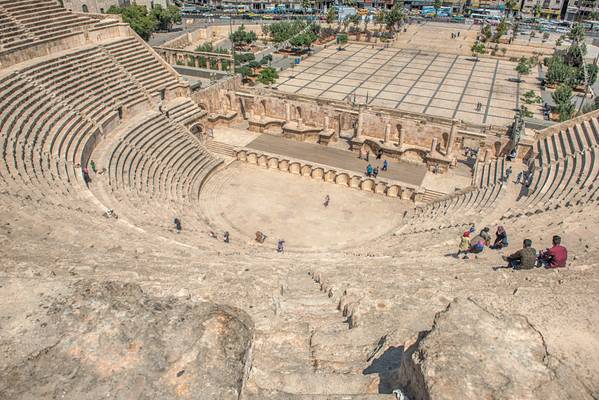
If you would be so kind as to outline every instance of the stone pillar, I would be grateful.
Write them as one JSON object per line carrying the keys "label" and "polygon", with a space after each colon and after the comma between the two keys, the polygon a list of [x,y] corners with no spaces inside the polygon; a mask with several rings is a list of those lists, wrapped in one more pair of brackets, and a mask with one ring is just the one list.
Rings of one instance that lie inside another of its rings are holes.
{"label": "stone pillar", "polygon": [[291,119],[291,106],[289,103],[285,103],[285,118],[286,122],[289,122]]}
{"label": "stone pillar", "polygon": [[356,131],[356,138],[360,138],[362,136],[363,122],[363,114],[361,110],[360,111],[358,115],[358,119]]}
{"label": "stone pillar", "polygon": [[194,66],[197,68],[199,68],[200,64],[199,59],[200,58],[196,56],[195,58],[194,56]]}
{"label": "stone pillar", "polygon": [[324,116],[324,128],[323,128],[325,131],[329,129],[330,122],[330,118],[328,114]]}
{"label": "stone pillar", "polygon": [[432,139],[430,151],[432,153],[434,153],[436,150],[438,142],[438,139],[435,137],[432,138]]}
{"label": "stone pillar", "polygon": [[486,148],[484,154],[483,162],[487,162],[491,160],[491,154],[492,150],[490,148]]}
{"label": "stone pillar", "polygon": [[303,126],[303,122],[301,117],[297,119],[297,123],[298,129],[301,129]]}
{"label": "stone pillar", "polygon": [[390,139],[391,129],[391,125],[388,121],[385,126],[384,137],[384,143],[388,143]]}
{"label": "stone pillar", "polygon": [[398,135],[398,144],[399,148],[403,148],[404,140],[404,130],[403,126],[400,125]]}
{"label": "stone pillar", "polygon": [[457,129],[458,121],[454,119],[452,122],[451,128],[449,133],[446,151],[446,155],[448,156],[452,154],[453,150],[455,137],[457,133]]}
{"label": "stone pillar", "polygon": [[222,65],[222,61],[219,57],[217,60],[217,69],[218,71],[222,71],[223,70]]}

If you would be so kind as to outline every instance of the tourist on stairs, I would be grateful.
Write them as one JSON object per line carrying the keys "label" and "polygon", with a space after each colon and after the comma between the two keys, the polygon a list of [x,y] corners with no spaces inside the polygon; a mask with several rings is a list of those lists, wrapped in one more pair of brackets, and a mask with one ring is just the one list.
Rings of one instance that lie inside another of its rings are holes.
{"label": "tourist on stairs", "polygon": [[496,249],[501,249],[508,246],[508,240],[507,233],[503,227],[504,226],[498,226],[496,232],[496,238],[493,245],[489,248]]}
{"label": "tourist on stairs", "polygon": [[470,231],[465,231],[467,232],[464,232],[460,239],[460,242],[458,251],[455,257],[459,257],[462,253],[465,255],[467,254],[470,247]]}
{"label": "tourist on stairs", "polygon": [[532,241],[529,239],[525,239],[523,242],[523,248],[516,252],[506,257],[504,255],[503,259],[508,262],[508,267],[515,269],[531,269],[535,267],[536,261],[536,250],[532,246]]}
{"label": "tourist on stairs", "polygon": [[567,249],[563,246],[561,246],[561,236],[555,235],[552,239],[553,247],[549,248],[545,252],[541,252],[538,258],[539,266],[543,266],[546,268],[561,268],[566,266],[567,256]]}

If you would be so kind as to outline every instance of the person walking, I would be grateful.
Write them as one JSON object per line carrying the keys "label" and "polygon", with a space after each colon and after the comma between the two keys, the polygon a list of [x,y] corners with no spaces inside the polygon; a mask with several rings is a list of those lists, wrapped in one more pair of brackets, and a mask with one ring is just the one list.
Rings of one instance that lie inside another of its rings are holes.
{"label": "person walking", "polygon": [[382,171],[387,171],[388,169],[388,161],[386,160],[384,160],[383,164]]}
{"label": "person walking", "polygon": [[180,233],[182,229],[181,222],[179,218],[174,218],[174,222],[175,228],[178,234],[179,233]]}
{"label": "person walking", "polygon": [[327,194],[325,197],[323,205],[326,209],[327,208],[329,204],[330,200],[330,196]]}
{"label": "person walking", "polygon": [[366,171],[366,175],[369,177],[371,176],[373,172],[373,168],[371,164],[368,164]]}
{"label": "person walking", "polygon": [[374,178],[377,178],[379,172],[379,168],[377,167],[376,166],[373,170],[373,174],[372,172]]}
{"label": "person walking", "polygon": [[225,243],[229,243],[230,241],[229,232],[227,231],[225,231],[223,235],[223,240]]}

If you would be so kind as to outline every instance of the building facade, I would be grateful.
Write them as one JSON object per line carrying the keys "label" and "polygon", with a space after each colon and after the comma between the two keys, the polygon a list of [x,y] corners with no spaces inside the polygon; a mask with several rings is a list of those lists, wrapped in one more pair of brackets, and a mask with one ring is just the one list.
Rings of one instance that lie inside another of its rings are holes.
{"label": "building facade", "polygon": [[105,13],[112,6],[125,6],[133,4],[143,5],[149,8],[153,7],[155,5],[160,5],[165,7],[173,2],[170,0],[63,0],[64,7],[69,11],[91,13]]}

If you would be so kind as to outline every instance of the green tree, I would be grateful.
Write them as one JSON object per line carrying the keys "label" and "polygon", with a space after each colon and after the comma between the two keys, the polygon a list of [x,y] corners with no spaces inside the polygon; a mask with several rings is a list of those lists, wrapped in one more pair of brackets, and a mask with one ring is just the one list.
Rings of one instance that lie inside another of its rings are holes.
{"label": "green tree", "polygon": [[244,66],[237,69],[237,72],[241,74],[243,78],[251,77],[255,76],[254,70],[251,68],[247,66]]}
{"label": "green tree", "polygon": [[157,29],[158,24],[155,18],[149,15],[145,6],[137,5],[132,5],[124,7],[111,6],[106,12],[110,14],[119,14],[122,16],[123,22],[128,23],[135,32],[146,41],[150,38],[151,34]]}
{"label": "green tree", "polygon": [[486,48],[484,44],[484,43],[477,41],[472,45],[471,50],[472,54],[476,59],[476,61],[480,60],[478,56],[486,53]]}
{"label": "green tree", "polygon": [[521,104],[520,111],[522,116],[526,118],[531,118],[533,117],[533,113],[528,109],[529,108]]}
{"label": "green tree", "polygon": [[516,8],[517,4],[515,0],[506,0],[505,3],[505,7],[506,15],[510,16],[513,14],[513,10]]}
{"label": "green tree", "polygon": [[256,36],[255,32],[249,31],[246,30],[244,25],[242,24],[237,30],[229,35],[229,38],[235,47],[239,47],[250,44],[257,40],[257,36]]}
{"label": "green tree", "polygon": [[490,25],[489,24],[485,24],[482,29],[481,32],[483,36],[485,42],[489,40],[492,36],[492,29]]}
{"label": "green tree", "polygon": [[579,23],[575,23],[572,27],[569,33],[568,34],[569,39],[573,41],[574,42],[579,41],[577,42],[581,42],[584,40],[585,36],[585,29],[583,25]]}
{"label": "green tree", "polygon": [[499,43],[500,38],[507,33],[509,25],[506,19],[507,18],[503,18],[496,28],[496,32],[494,38],[495,43]]}
{"label": "green tree", "polygon": [[327,24],[329,24],[329,25],[333,23],[337,17],[337,13],[335,8],[331,7],[329,7],[328,11],[327,9],[326,20]]}
{"label": "green tree", "polygon": [[310,30],[305,32],[297,35],[290,39],[289,42],[293,47],[304,48],[310,48],[312,44],[317,40],[318,36]]}
{"label": "green tree", "polygon": [[517,71],[518,75],[518,81],[522,80],[521,79],[521,75],[527,75],[530,73],[531,67],[530,61],[529,59],[525,57],[521,57],[515,69]]}
{"label": "green tree", "polygon": [[572,102],[572,91],[569,86],[564,84],[560,84],[552,94],[552,98],[556,105],[556,109],[560,116],[560,121],[565,121],[573,117],[575,110],[575,106]]}
{"label": "green tree", "polygon": [[443,5],[443,1],[441,0],[434,0],[433,7],[434,5],[435,13],[435,17],[439,16],[438,15],[438,11]]}
{"label": "green tree", "polygon": [[156,20],[157,24],[157,30],[167,31],[171,29],[173,24],[182,22],[181,16],[179,8],[173,5],[169,5],[167,8],[163,8],[160,4],[156,4],[152,9],[150,13],[152,17]]}
{"label": "green tree", "polygon": [[348,35],[344,33],[340,33],[342,34],[338,34],[336,39],[339,46],[338,45],[338,50],[342,50],[342,46],[348,42]]}
{"label": "green tree", "polygon": [[257,79],[257,81],[265,85],[269,85],[273,83],[277,80],[279,76],[275,68],[270,67],[266,67],[260,71],[260,73]]}
{"label": "green tree", "polygon": [[537,18],[541,16],[542,10],[542,8],[540,4],[535,4],[532,11],[534,16],[535,17]]}
{"label": "green tree", "polygon": [[385,24],[390,32],[395,32],[399,26],[400,28],[406,17],[405,9],[397,2],[393,7],[393,8],[384,14],[384,18]]}

